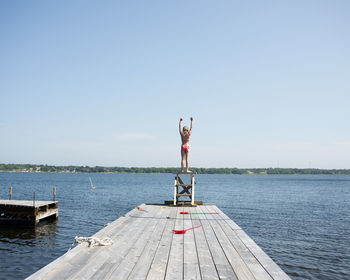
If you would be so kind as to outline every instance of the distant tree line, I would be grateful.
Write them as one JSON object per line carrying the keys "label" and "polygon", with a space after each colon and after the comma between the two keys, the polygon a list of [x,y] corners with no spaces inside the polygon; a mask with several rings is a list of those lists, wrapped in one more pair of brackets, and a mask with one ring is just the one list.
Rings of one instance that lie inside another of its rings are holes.
{"label": "distant tree line", "polygon": [[[97,166],[93,167],[85,166],[64,166],[44,165],[22,164],[0,164],[0,171],[5,172],[53,172],[57,173],[62,172],[97,173],[172,173],[177,172],[181,169],[172,167],[161,167],[163,168],[155,167],[109,167]],[[235,168],[191,168],[192,171],[198,174],[314,174],[337,175],[350,175],[350,169],[319,169],[309,168],[305,169],[291,168],[247,168],[243,169]]]}

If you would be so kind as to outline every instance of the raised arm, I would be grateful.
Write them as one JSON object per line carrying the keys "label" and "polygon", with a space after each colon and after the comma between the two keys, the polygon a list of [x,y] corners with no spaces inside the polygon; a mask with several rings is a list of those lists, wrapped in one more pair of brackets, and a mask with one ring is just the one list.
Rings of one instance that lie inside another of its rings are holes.
{"label": "raised arm", "polygon": [[183,118],[181,116],[179,123],[179,132],[181,136],[182,134],[182,130],[181,125],[182,127],[182,122]]}
{"label": "raised arm", "polygon": [[192,132],[193,122],[193,117],[190,118],[191,121],[189,134],[193,133]]}

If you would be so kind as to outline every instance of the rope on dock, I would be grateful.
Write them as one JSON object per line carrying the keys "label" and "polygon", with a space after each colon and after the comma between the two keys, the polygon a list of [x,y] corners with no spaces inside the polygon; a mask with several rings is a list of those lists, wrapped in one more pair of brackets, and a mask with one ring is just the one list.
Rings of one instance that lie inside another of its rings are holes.
{"label": "rope on dock", "polygon": [[107,237],[102,239],[101,239],[97,237],[80,237],[76,236],[75,239],[76,242],[79,243],[88,242],[88,247],[103,246],[107,246],[113,244],[113,240],[112,239]]}

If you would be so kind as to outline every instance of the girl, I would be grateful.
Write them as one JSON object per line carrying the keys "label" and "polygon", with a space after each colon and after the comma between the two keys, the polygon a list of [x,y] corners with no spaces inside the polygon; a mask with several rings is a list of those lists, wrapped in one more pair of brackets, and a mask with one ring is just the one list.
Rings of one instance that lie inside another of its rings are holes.
{"label": "girl", "polygon": [[182,143],[181,150],[181,172],[184,172],[184,160],[186,156],[186,173],[190,173],[191,172],[189,169],[189,141],[191,133],[192,133],[193,119],[192,117],[190,118],[191,122],[190,129],[188,132],[188,127],[186,126],[183,127],[183,129],[181,129],[181,124],[183,119],[181,116],[179,124],[179,132],[181,136]]}

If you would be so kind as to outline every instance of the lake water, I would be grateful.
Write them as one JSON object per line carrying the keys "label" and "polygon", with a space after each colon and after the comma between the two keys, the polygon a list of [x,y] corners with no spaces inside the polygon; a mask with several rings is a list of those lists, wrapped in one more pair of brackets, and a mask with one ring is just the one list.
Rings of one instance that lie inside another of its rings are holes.
{"label": "lake water", "polygon": [[[247,232],[250,237],[293,279],[350,279],[350,176],[301,175],[196,175],[196,200],[202,200],[207,203],[214,203]],[[56,198],[59,202],[59,218],[57,222],[44,222],[34,229],[0,226],[0,279],[23,279],[63,254],[71,247],[75,236],[91,236],[110,222],[116,219],[140,204],[145,203],[159,203],[172,199],[174,175],[170,174],[82,174],[14,173],[0,173],[0,199],[8,199],[9,187],[13,186],[12,199],[20,199],[31,200],[35,191],[37,200],[51,200],[53,185],[57,188]],[[95,191],[90,188],[89,176],[96,187]]]}

